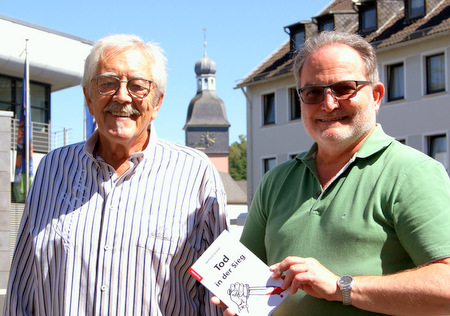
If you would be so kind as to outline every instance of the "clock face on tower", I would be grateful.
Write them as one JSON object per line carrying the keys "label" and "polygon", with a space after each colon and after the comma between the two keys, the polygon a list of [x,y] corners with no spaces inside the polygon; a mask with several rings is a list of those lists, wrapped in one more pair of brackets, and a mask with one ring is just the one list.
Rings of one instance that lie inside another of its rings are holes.
{"label": "clock face on tower", "polygon": [[229,147],[228,126],[224,127],[212,127],[207,129],[203,127],[192,129],[186,129],[186,145],[190,147],[196,148],[208,154],[223,154],[229,152]]}
{"label": "clock face on tower", "polygon": [[216,141],[215,134],[208,131],[207,132],[203,132],[201,135],[200,142],[207,148],[213,146]]}

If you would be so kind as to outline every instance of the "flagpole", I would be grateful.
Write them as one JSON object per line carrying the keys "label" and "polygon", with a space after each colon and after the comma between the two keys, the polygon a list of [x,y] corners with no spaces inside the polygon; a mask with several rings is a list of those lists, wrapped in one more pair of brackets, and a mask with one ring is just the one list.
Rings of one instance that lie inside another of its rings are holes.
{"label": "flagpole", "polygon": [[86,108],[86,104],[84,101],[83,106],[83,110],[84,108],[83,115],[83,124],[84,128],[83,133],[83,140],[84,142],[87,138],[87,117]]}
{"label": "flagpole", "polygon": [[25,126],[26,128],[25,132],[26,146],[26,186],[25,197],[28,193],[30,184],[30,176],[29,172],[30,166],[30,133],[31,123],[30,110],[31,104],[30,106],[29,91],[29,73],[28,50],[28,39],[26,39],[25,58],[25,88],[26,120]]}

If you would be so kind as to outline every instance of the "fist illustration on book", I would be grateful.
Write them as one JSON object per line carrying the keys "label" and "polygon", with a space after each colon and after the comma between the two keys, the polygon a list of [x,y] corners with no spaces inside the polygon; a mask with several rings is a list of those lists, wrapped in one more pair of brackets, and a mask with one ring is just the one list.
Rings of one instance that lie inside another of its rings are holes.
{"label": "fist illustration on book", "polygon": [[232,284],[231,284],[229,289],[228,290],[228,295],[230,295],[231,300],[238,306],[239,312],[245,309],[246,309],[248,313],[248,306],[247,301],[249,297],[250,293],[249,284],[236,283]]}

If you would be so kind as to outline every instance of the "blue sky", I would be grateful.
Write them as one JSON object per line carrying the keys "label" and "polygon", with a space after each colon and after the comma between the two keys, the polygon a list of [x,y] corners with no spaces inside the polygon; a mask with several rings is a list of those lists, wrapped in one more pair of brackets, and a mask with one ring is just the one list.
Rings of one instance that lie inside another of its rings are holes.
{"label": "blue sky", "polygon": [[[317,0],[313,1],[295,0],[276,1],[270,0],[224,0],[220,1],[206,0],[177,1],[173,0],[153,1],[149,0],[121,1],[88,0],[74,1],[46,0],[41,1],[23,0],[19,4],[15,1],[2,1],[0,13],[12,17],[94,41],[106,35],[117,33],[127,33],[139,35],[145,40],[158,42],[165,51],[168,59],[168,85],[165,98],[155,122],[158,136],[182,144],[185,140],[184,126],[189,103],[196,93],[196,84],[194,68],[195,62],[203,56],[204,29],[206,29],[207,55],[217,63],[216,80],[216,93],[224,101],[230,126],[230,144],[239,140],[239,135],[246,135],[246,101],[241,89],[234,89],[238,81],[246,75],[289,38],[282,27],[304,20],[310,20],[332,0]],[[52,125],[70,129],[69,143],[83,140],[83,94],[80,86],[52,93]]]}

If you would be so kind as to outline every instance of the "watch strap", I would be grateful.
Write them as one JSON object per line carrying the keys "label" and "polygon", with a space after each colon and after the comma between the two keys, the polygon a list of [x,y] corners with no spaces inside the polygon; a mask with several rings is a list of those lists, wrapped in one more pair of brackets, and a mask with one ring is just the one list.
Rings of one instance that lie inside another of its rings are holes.
{"label": "watch strap", "polygon": [[351,289],[344,289],[343,291],[342,289],[343,301],[343,305],[351,305]]}

